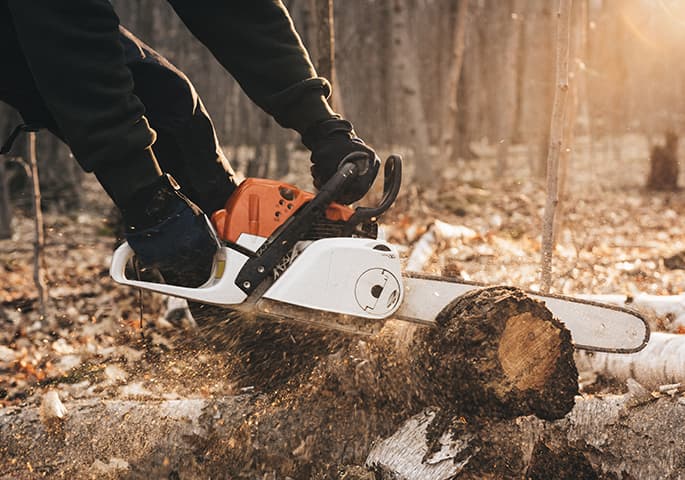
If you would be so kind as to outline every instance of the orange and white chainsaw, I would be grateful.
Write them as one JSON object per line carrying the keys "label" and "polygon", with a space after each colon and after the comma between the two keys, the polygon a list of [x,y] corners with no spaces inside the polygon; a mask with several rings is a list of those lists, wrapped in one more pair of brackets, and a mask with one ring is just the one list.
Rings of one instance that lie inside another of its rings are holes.
{"label": "orange and white chainsaw", "polygon": [[[116,282],[127,285],[241,312],[252,313],[282,321],[297,321],[359,334],[370,334],[379,330],[386,319],[392,318],[429,326],[434,325],[438,313],[455,298],[470,290],[486,286],[451,278],[403,273],[399,254],[395,246],[377,238],[377,218],[395,202],[401,183],[401,159],[392,155],[385,163],[383,196],[378,206],[350,208],[333,202],[339,192],[355,177],[362,167],[353,158],[342,162],[340,169],[315,195],[281,182],[261,179],[247,179],[241,184],[223,209],[213,214],[210,223],[219,244],[210,279],[200,287],[194,288],[130,279],[126,274],[126,266],[135,253],[126,242],[114,252],[110,273]],[[570,331],[577,348],[596,351],[627,353],[642,350],[649,338],[649,329],[645,319],[638,313],[624,308],[569,297],[528,292],[531,296],[543,302]]]}

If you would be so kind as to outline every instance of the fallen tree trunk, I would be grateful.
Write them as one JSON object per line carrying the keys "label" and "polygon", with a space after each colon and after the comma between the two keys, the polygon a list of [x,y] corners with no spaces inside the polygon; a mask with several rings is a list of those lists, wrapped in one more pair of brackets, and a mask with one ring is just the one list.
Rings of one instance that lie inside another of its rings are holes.
{"label": "fallen tree trunk", "polygon": [[[325,475],[298,475],[292,478],[435,480],[454,478],[530,478],[535,479],[592,478],[679,478],[685,475],[685,468],[681,460],[685,454],[685,429],[676,427],[685,423],[685,403],[681,397],[662,396],[636,403],[630,395],[578,398],[575,407],[564,419],[549,423],[530,416],[513,419],[486,419],[470,425],[458,417],[444,418],[434,409],[422,411],[405,422],[388,437],[367,448],[356,466],[337,465]],[[231,444],[247,441],[244,421],[259,422],[255,414],[259,396],[243,395],[218,399],[194,399],[155,401],[88,400],[66,403],[68,415],[62,423],[49,426],[41,422],[39,408],[6,408],[0,415],[0,479],[63,478],[226,478],[255,478],[249,459],[244,459],[243,472],[233,470],[232,457],[219,455],[215,443],[218,437]],[[259,478],[282,478],[276,465],[263,469]],[[308,449],[308,441],[303,437],[291,454],[294,460]]]}
{"label": "fallen tree trunk", "polygon": [[646,388],[653,390],[667,384],[685,383],[685,335],[656,332],[651,334],[650,341],[644,349],[634,354],[612,354],[597,352],[577,352],[576,357],[578,368],[581,372],[591,372],[607,379],[612,379],[623,383],[632,378]]}
{"label": "fallen tree trunk", "polygon": [[441,437],[440,449],[431,454],[425,436],[435,418],[435,412],[426,411],[410,419],[392,436],[376,444],[367,459],[366,466],[379,473],[382,479],[405,480],[445,480],[451,478],[499,478],[564,479],[637,478],[641,479],[680,478],[685,474],[685,468],[681,460],[685,452],[685,429],[675,427],[685,421],[685,403],[682,398],[662,397],[636,403],[631,395],[579,398],[574,409],[564,419],[549,423],[530,416],[511,420],[488,420],[474,428],[463,425],[455,430],[460,421],[452,419],[453,427],[444,431]]}
{"label": "fallen tree trunk", "polygon": [[[446,307],[437,319],[438,326],[432,329],[390,325],[378,335],[364,340],[344,338],[338,333],[311,331],[294,325],[243,319],[230,321],[219,330],[228,336],[226,371],[239,388],[251,388],[259,394],[222,400],[194,400],[138,406],[117,402],[67,406],[69,413],[45,431],[37,415],[19,411],[11,415],[5,413],[0,421],[0,464],[9,463],[23,472],[26,465],[47,465],[66,477],[95,469],[125,469],[140,475],[151,473],[184,477],[241,478],[336,478],[340,465],[364,463],[372,441],[392,434],[406,419],[432,406],[440,407],[440,419],[461,418],[472,426],[491,418],[508,419],[530,414],[549,419],[561,418],[572,408],[578,384],[570,334],[541,303],[512,288],[492,288],[469,292]],[[437,448],[441,422],[433,422],[431,448]],[[26,447],[35,441],[53,445],[40,451]]]}

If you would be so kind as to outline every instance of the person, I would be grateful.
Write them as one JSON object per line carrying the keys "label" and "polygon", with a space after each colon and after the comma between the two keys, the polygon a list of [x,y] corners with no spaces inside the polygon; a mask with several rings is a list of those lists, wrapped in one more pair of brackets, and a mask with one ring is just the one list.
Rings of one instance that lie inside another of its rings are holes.
{"label": "person", "polygon": [[[108,0],[0,0],[0,56],[3,60],[3,72],[0,76],[0,100],[16,108],[26,123],[42,125],[68,144],[81,167],[95,176],[121,212],[126,226],[126,238],[144,267],[158,269],[167,283],[196,287],[209,277],[216,245],[204,216],[222,207],[236,187],[234,173],[221,150],[211,120],[190,80],[168,61],[121,26],[114,9]],[[377,173],[379,161],[373,150],[357,137],[351,124],[333,111],[327,102],[331,85],[317,74],[281,0],[251,0],[247,2],[223,2],[212,0],[168,0],[172,7],[191,31],[237,81],[250,98],[284,127],[296,130],[311,153],[311,171],[315,187],[320,187],[337,169],[342,158],[351,153],[360,152],[368,158],[367,172],[348,185],[338,200],[346,204],[358,200],[368,190]]]}

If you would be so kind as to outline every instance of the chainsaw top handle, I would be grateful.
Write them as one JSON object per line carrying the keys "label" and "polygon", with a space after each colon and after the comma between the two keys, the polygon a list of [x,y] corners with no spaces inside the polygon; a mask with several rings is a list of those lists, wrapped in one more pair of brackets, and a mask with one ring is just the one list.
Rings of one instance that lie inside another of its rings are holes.
{"label": "chainsaw top handle", "polygon": [[[358,176],[365,173],[365,169],[369,168],[368,157],[364,154],[353,153],[344,158],[335,174],[322,186],[318,193],[295,214],[287,220],[285,224],[260,247],[255,256],[246,262],[236,278],[235,284],[248,295],[252,293],[292,249],[296,242],[302,239],[316,221],[325,214],[326,209],[346,186]],[[391,206],[398,194],[401,181],[401,158],[394,154],[387,160],[384,172],[384,195],[379,205],[371,208],[359,207],[346,223],[350,234],[356,226],[381,214]]]}
{"label": "chainsaw top handle", "polygon": [[384,172],[383,197],[376,207],[357,207],[354,213],[347,222],[346,234],[352,233],[357,225],[369,221],[373,221],[390,208],[396,199],[401,186],[402,172],[402,164],[400,155],[390,155],[385,163]]}

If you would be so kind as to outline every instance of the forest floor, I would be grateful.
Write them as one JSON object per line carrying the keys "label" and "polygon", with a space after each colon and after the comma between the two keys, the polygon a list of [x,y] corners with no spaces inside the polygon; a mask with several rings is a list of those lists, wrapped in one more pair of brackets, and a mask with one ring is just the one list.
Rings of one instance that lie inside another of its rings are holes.
{"label": "forest floor", "polygon": [[[0,241],[0,406],[38,405],[47,389],[57,389],[62,400],[93,397],[110,398],[165,399],[234,394],[237,388],[225,374],[226,358],[198,341],[180,343],[175,340],[198,337],[191,328],[179,328],[165,318],[164,298],[155,294],[142,293],[144,326],[141,330],[139,292],[115,284],[107,274],[116,239],[107,218],[112,207],[98,186],[89,177],[82,209],[69,215],[46,214],[46,259],[49,299],[47,318],[39,317],[33,280],[33,225],[31,216],[17,212],[13,239]],[[646,143],[638,137],[626,137],[619,166],[603,143],[597,144],[594,159],[581,141],[571,165],[559,242],[555,253],[553,291],[560,293],[647,293],[664,295],[681,293],[685,282],[685,270],[667,268],[663,261],[685,249],[685,192],[652,193],[644,190],[648,167]],[[424,271],[453,275],[490,284],[509,284],[536,291],[539,283],[541,217],[545,200],[544,181],[532,178],[525,148],[513,147],[508,173],[493,175],[495,164],[492,148],[478,148],[481,158],[463,162],[439,174],[435,187],[424,193],[406,185],[396,207],[383,220],[387,238],[400,246],[406,259],[421,236],[435,220],[463,227],[461,236],[440,239]],[[680,332],[683,327],[659,318],[657,328]],[[288,177],[306,187],[305,174]]]}

